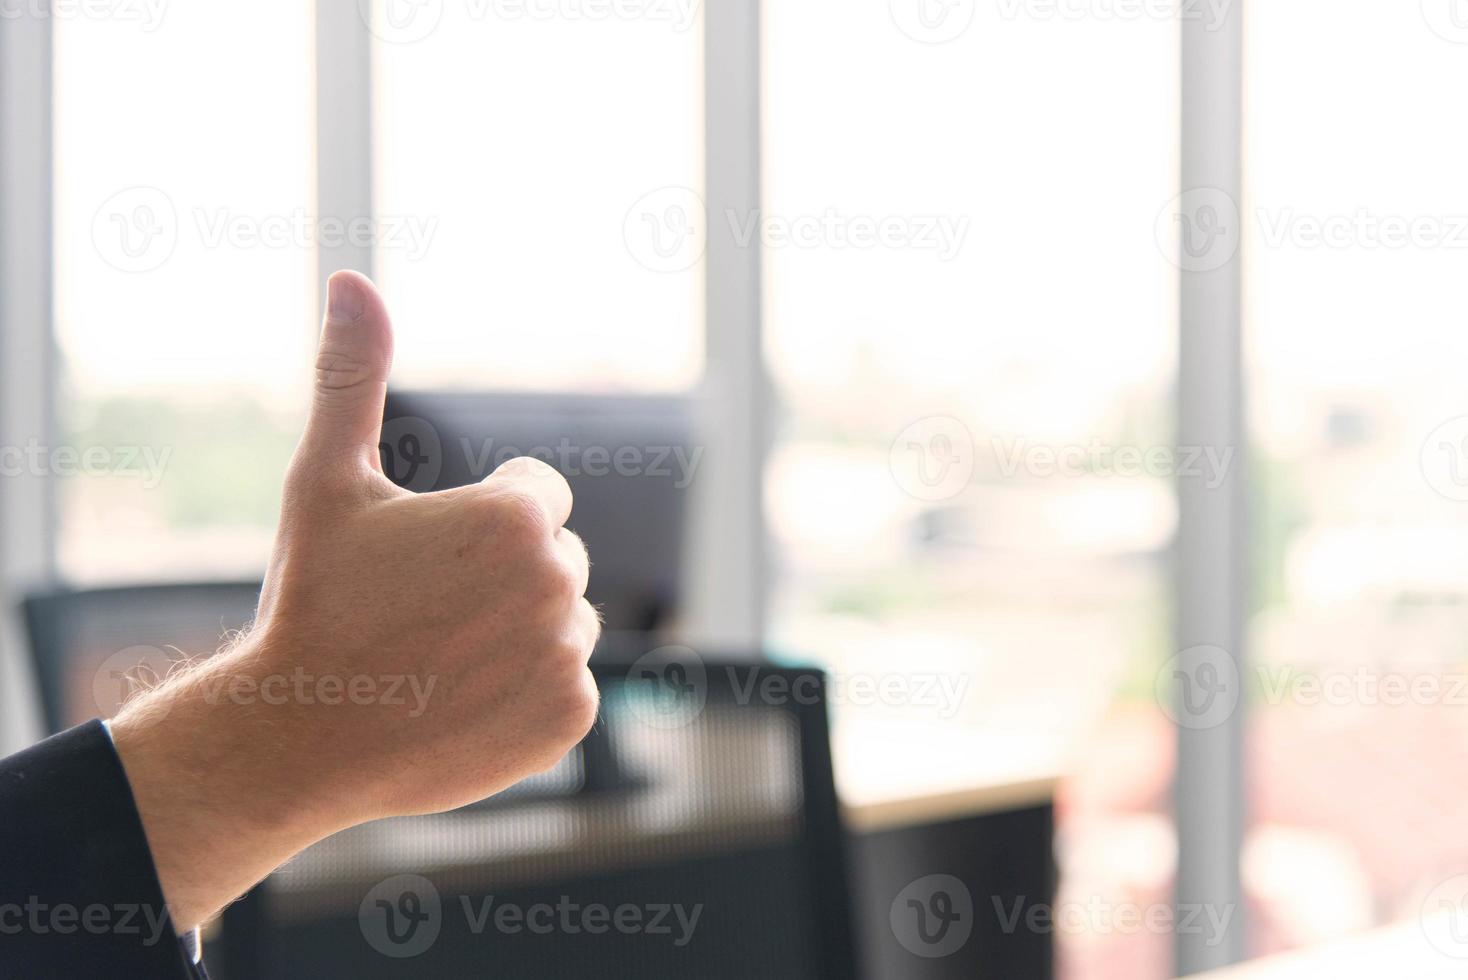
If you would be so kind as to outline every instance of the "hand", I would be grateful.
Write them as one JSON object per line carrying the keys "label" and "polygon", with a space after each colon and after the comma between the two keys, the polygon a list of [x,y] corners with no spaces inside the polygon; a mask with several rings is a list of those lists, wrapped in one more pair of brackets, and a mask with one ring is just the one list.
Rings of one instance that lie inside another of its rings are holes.
{"label": "hand", "polygon": [[537,459],[513,459],[478,485],[418,496],[393,486],[382,473],[377,450],[393,341],[385,305],[367,278],[339,272],[331,280],[310,420],[287,474],[279,529],[254,628],[241,642],[126,706],[113,723],[114,737],[136,797],[176,928],[186,930],[209,917],[302,848],[336,831],[379,817],[443,811],[484,798],[554,764],[584,736],[595,719],[598,694],[585,664],[600,632],[599,618],[584,598],[589,563],[582,541],[563,527],[573,504],[566,480]]}

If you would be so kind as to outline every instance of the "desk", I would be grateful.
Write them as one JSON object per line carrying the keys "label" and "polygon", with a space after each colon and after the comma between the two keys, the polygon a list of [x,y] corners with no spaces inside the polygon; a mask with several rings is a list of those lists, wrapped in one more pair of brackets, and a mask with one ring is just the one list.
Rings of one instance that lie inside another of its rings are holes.
{"label": "desk", "polygon": [[[1301,980],[1324,976],[1332,980],[1443,980],[1468,976],[1468,961],[1448,955],[1430,943],[1424,923],[1414,920],[1297,952],[1264,958],[1234,967],[1196,975],[1191,980]],[[1468,953],[1468,947],[1452,942],[1447,922],[1440,920],[1427,924],[1451,952]]]}
{"label": "desk", "polygon": [[[1005,931],[995,903],[1004,909],[1053,902],[1056,876],[1053,853],[1054,793],[1061,773],[1035,760],[993,758],[948,730],[886,727],[838,728],[834,732],[833,752],[845,823],[852,833],[852,873],[857,935],[868,980],[976,980],[1043,980],[1053,974],[1052,937],[1023,930]],[[929,958],[915,954],[897,939],[892,923],[894,900],[912,881],[940,873],[962,880],[973,903],[973,936],[951,955]]]}

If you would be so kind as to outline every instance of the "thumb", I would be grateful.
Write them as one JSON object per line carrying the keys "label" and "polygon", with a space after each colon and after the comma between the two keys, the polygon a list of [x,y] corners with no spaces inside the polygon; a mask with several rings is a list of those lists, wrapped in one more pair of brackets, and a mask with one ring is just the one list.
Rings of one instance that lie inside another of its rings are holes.
{"label": "thumb", "polygon": [[338,271],[329,278],[327,310],[317,352],[313,403],[304,440],[314,460],[347,456],[359,459],[381,473],[378,450],[387,383],[392,357],[392,330],[385,304],[370,279],[354,271]]}

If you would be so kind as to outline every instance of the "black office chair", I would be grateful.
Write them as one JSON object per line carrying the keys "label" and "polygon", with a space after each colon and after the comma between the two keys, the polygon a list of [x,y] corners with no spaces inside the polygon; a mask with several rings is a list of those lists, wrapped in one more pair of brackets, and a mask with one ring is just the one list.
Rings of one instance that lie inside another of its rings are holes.
{"label": "black office chair", "polygon": [[143,585],[89,590],[58,589],[26,597],[21,606],[43,703],[45,724],[53,733],[95,717],[110,718],[137,684],[148,684],[166,674],[172,664],[184,659],[210,655],[253,620],[260,591],[260,582]]}
{"label": "black office chair", "polygon": [[[599,651],[592,668],[602,693],[602,714],[592,734],[556,768],[477,805],[446,814],[375,822],[325,840],[287,864],[225,913],[221,933],[205,943],[206,960],[217,980],[497,977],[626,980],[747,978],[845,980],[855,975],[843,842],[832,775],[822,675],[816,672],[680,657],[642,657],[625,642]],[[51,593],[26,600],[25,613],[52,730],[114,710],[124,688],[117,678],[147,649],[205,654],[252,617],[259,586],[242,583]],[[496,926],[498,909],[556,909],[565,904],[637,909],[645,922],[667,907],[655,931],[536,931]]]}
{"label": "black office chair", "polygon": [[[574,980],[747,980],[847,980],[856,974],[842,835],[831,769],[823,681],[819,673],[705,661],[701,678],[649,675],[642,664],[598,662],[593,667],[604,701],[595,733],[533,792],[511,793],[454,813],[374,822],[321,842],[275,873],[225,918],[228,979],[310,977],[314,980],[368,980],[409,977]],[[668,680],[678,680],[690,693],[669,703]],[[763,699],[764,683],[794,694]]]}

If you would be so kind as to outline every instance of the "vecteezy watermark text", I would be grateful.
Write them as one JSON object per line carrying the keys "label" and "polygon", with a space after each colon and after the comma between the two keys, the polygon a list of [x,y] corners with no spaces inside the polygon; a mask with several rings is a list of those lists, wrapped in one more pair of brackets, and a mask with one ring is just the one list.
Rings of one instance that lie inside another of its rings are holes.
{"label": "vecteezy watermark text", "polygon": [[1004,20],[1031,19],[1039,21],[1063,21],[1068,22],[1091,21],[1129,22],[1144,21],[1201,21],[1205,30],[1214,31],[1221,27],[1232,5],[1232,0],[997,0],[999,16]]}
{"label": "vecteezy watermark text", "polygon": [[[490,932],[508,936],[602,935],[643,936],[682,949],[692,942],[704,910],[703,903],[625,902],[611,905],[601,902],[583,902],[564,894],[554,900],[524,904],[503,900],[494,895],[480,896],[458,895],[456,904],[462,915],[462,927],[475,937]],[[359,927],[368,944],[384,955],[395,958],[411,958],[429,950],[447,925],[444,900],[430,879],[406,873],[381,881],[366,894],[359,907]]]}
{"label": "vecteezy watermark text", "polygon": [[669,26],[675,33],[685,33],[697,24],[703,0],[357,0],[359,12],[365,25],[379,39],[396,44],[412,44],[431,36],[441,27],[446,12],[454,10],[454,29],[491,20],[504,24],[560,22],[600,22],[615,21]]}
{"label": "vecteezy watermark text", "polygon": [[1256,234],[1253,240],[1266,249],[1325,250],[1375,252],[1413,249],[1421,251],[1453,251],[1468,249],[1468,214],[1444,213],[1394,213],[1358,207],[1350,211],[1310,213],[1291,207],[1260,207],[1245,213],[1231,194],[1216,187],[1198,187],[1184,191],[1167,203],[1156,218],[1155,231],[1158,247],[1168,260],[1188,272],[1209,272],[1220,268],[1236,258],[1251,220]]}
{"label": "vecteezy watermark text", "polygon": [[141,273],[158,269],[171,258],[185,234],[191,234],[196,245],[209,249],[309,249],[347,246],[396,250],[414,262],[426,254],[438,230],[437,216],[403,215],[360,216],[348,219],[312,214],[303,208],[267,213],[247,211],[225,206],[186,208],[183,220],[171,196],[157,187],[140,185],[119,190],[100,205],[94,215],[91,228],[93,244],[105,262],[122,272]]}
{"label": "vecteezy watermark text", "polygon": [[120,903],[114,904],[93,903],[82,906],[66,903],[49,903],[34,895],[29,895],[25,902],[0,903],[0,937],[20,935],[103,935],[137,937],[142,946],[153,947],[162,940],[166,931],[172,935],[165,908],[141,904]]}
{"label": "vecteezy watermark text", "polygon": [[155,31],[162,24],[169,0],[0,0],[0,21],[49,18],[56,21],[111,21],[121,23],[137,23],[145,34]]}
{"label": "vecteezy watermark text", "polygon": [[1022,931],[1038,934],[1136,935],[1142,933],[1161,935],[1201,935],[1205,946],[1215,946],[1223,940],[1236,910],[1234,905],[1113,902],[1094,895],[1085,901],[1035,902],[1022,895],[1006,898],[997,895],[989,897],[1000,929],[1007,935]]}
{"label": "vecteezy watermark text", "polygon": [[989,895],[986,905],[977,903],[964,880],[949,874],[930,874],[908,883],[893,899],[888,916],[895,939],[915,956],[931,959],[946,957],[958,952],[968,943],[979,915],[992,914],[1001,933],[1120,935],[1150,934],[1202,936],[1206,946],[1215,946],[1225,938],[1237,908],[1233,905],[1115,902],[1097,895],[1082,901],[1055,901],[1023,895]]}
{"label": "vecteezy watermark text", "polygon": [[1270,707],[1291,706],[1304,709],[1337,708],[1468,707],[1468,668],[1461,663],[1420,659],[1387,663],[1275,662],[1241,666],[1229,652],[1217,646],[1202,645],[1188,648],[1169,659],[1157,673],[1155,689],[1159,705],[1178,725],[1196,730],[1217,727],[1233,716],[1248,694]]}
{"label": "vecteezy watermark text", "polygon": [[68,445],[48,446],[33,437],[23,445],[0,446],[0,477],[39,476],[76,477],[76,476],[138,478],[145,489],[155,489],[161,482],[173,451],[172,447],[91,445],[84,447]]}
{"label": "vecteezy watermark text", "polygon": [[1022,472],[1039,478],[1095,476],[1134,477],[1179,477],[1199,479],[1207,489],[1215,489],[1223,483],[1236,454],[1235,447],[1110,445],[1097,438],[1089,442],[1054,445],[1032,443],[1025,438],[1007,439],[994,437],[991,444],[1000,473],[1009,479]]}
{"label": "vecteezy watermark text", "polygon": [[[1003,479],[1014,479],[1022,474],[1039,479],[1096,477],[1111,478],[1173,478],[1199,482],[1207,489],[1217,489],[1227,478],[1238,454],[1234,447],[1114,443],[1096,437],[1084,442],[1053,443],[1034,441],[1024,437],[993,436],[989,447],[994,466]],[[906,425],[889,449],[889,468],[898,487],[919,500],[938,502],[950,499],[967,490],[977,467],[979,453],[973,433],[963,421],[949,416],[930,416]]]}
{"label": "vecteezy watermark text", "polygon": [[[472,479],[482,479],[506,462],[519,457],[531,457],[546,463],[566,478],[601,477],[642,478],[670,481],[675,489],[684,490],[692,483],[704,454],[704,447],[680,445],[620,445],[584,444],[565,436],[552,445],[516,446],[490,438],[477,441],[463,436],[457,442],[464,469]],[[403,416],[386,421],[379,440],[379,453],[384,473],[400,485],[416,492],[433,489],[442,473],[447,451],[436,427],[421,417]]]}
{"label": "vecteezy watermark text", "polygon": [[766,250],[797,249],[919,251],[935,255],[940,262],[956,259],[967,238],[972,223],[967,215],[948,214],[856,213],[830,207],[818,213],[781,213],[768,211],[727,209],[711,217],[701,196],[689,187],[669,186],[649,192],[636,201],[624,216],[624,242],[632,259],[649,270],[662,273],[682,272],[694,267],[704,255],[711,226],[721,221],[735,247],[748,248],[757,243]]}
{"label": "vecteezy watermark text", "polygon": [[[734,705],[756,704],[773,707],[810,706],[826,703],[857,707],[921,708],[930,715],[947,719],[956,715],[967,695],[973,678],[969,674],[918,671],[797,673],[725,666],[724,687],[730,692]],[[635,715],[656,728],[676,728],[690,723],[701,714],[709,696],[710,682],[707,665],[696,651],[684,646],[669,645],[651,651],[636,659],[626,672],[628,705]]]}
{"label": "vecteezy watermark text", "polygon": [[416,719],[423,714],[437,684],[438,677],[401,674],[370,675],[366,674],[342,675],[329,673],[315,674],[297,666],[292,672],[261,677],[244,674],[224,674],[202,678],[204,701],[212,705],[227,703],[239,705],[260,704],[276,707],[285,705],[364,706],[409,707],[408,717]]}

